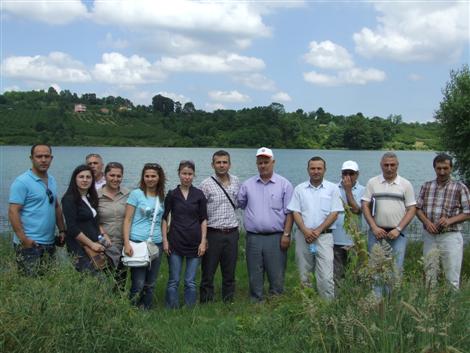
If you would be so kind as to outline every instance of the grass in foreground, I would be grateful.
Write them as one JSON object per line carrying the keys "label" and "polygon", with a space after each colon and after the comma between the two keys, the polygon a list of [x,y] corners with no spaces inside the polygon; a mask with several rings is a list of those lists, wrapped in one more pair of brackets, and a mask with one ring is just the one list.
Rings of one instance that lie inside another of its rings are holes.
{"label": "grass in foreground", "polygon": [[[250,304],[248,300],[247,276],[243,250],[241,249],[237,273],[238,285],[235,303],[226,305],[218,302],[189,309],[164,310],[163,300],[168,271],[167,262],[163,260],[155,296],[155,307],[148,313],[129,306],[126,293],[114,293],[112,280],[99,281],[89,276],[77,273],[68,263],[54,267],[47,275],[35,279],[25,278],[17,273],[14,255],[9,242],[3,236],[0,242],[0,352],[140,352],[361,352],[427,352],[470,352],[470,246],[465,249],[462,287],[459,292],[452,292],[442,280],[439,286],[430,291],[423,285],[420,243],[409,243],[405,273],[401,286],[386,301],[378,302],[370,294],[370,284],[356,273],[351,274],[343,286],[338,299],[330,303],[323,302],[313,289],[300,289],[291,246],[286,277],[286,293],[280,297],[268,299],[264,304]],[[221,281],[217,278],[217,288]]]}

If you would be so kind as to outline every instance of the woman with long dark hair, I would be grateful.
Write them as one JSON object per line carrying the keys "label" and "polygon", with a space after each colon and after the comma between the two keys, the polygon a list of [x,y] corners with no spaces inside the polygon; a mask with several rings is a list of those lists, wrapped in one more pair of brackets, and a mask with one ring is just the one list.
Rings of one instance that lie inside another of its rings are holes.
{"label": "woman with long dark hair", "polygon": [[[68,188],[62,199],[62,207],[67,227],[66,238],[67,251],[74,256],[75,266],[78,271],[83,271],[87,270],[95,272],[92,260],[86,253],[84,247],[87,246],[92,250],[99,253],[104,252],[105,248],[100,242],[98,238],[100,234],[99,223],[97,218],[98,198],[96,190],[94,186],[94,176],[91,168],[86,165],[80,165],[73,171]],[[110,241],[108,237],[106,241]]]}
{"label": "woman with long dark hair", "polygon": [[[160,254],[145,267],[131,267],[131,282],[130,299],[136,305],[145,309],[151,309],[153,298],[153,292],[161,261],[161,254],[163,250],[161,223],[164,207],[165,174],[162,167],[156,163],[148,163],[143,166],[140,180],[139,187],[131,192],[128,198],[126,207],[123,227],[124,245],[124,251],[126,255],[133,256],[133,251],[130,241],[137,242],[142,242],[147,241],[150,237],[152,242],[158,246]],[[155,222],[152,227],[153,219]]]}

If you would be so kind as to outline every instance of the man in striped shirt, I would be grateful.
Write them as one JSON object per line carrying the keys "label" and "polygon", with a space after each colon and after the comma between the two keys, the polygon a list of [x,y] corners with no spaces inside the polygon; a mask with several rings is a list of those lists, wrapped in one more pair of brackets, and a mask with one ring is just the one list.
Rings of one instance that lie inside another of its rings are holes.
{"label": "man in striped shirt", "polygon": [[[398,169],[399,163],[396,154],[392,152],[387,152],[382,157],[380,165],[382,170],[382,174],[372,178],[367,182],[366,189],[362,199],[362,208],[363,214],[370,227],[368,239],[369,254],[375,244],[385,241],[392,247],[397,269],[400,273],[402,272],[407,242],[404,231],[407,226],[414,217],[416,210],[416,203],[413,188],[410,182],[404,178],[398,175]],[[375,291],[378,296],[382,294],[380,289],[376,286]]]}
{"label": "man in striped shirt", "polygon": [[436,175],[436,179],[425,183],[422,187],[417,202],[417,215],[424,227],[423,235],[426,281],[434,281],[437,275],[436,271],[431,271],[432,267],[429,262],[433,260],[428,257],[429,251],[438,248],[446,278],[454,288],[459,288],[463,253],[462,223],[470,218],[470,196],[468,188],[461,182],[452,180],[451,176],[452,170],[452,157],[443,153],[436,156],[433,161],[433,165]]}

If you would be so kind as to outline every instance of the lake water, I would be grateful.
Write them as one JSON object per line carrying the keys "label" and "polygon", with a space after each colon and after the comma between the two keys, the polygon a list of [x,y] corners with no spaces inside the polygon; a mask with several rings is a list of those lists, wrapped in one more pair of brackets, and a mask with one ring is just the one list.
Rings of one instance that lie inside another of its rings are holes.
{"label": "lake water", "polygon": [[[173,188],[178,184],[177,169],[179,162],[184,159],[194,160],[196,167],[196,176],[194,184],[197,186],[203,179],[211,175],[212,171],[210,164],[212,155],[217,149],[213,148],[152,148],[130,147],[53,147],[53,160],[50,172],[57,180],[60,196],[64,192],[69,182],[71,173],[76,166],[84,162],[85,156],[90,153],[98,153],[103,157],[104,162],[117,161],[122,163],[125,169],[123,185],[132,188],[136,187],[139,180],[142,167],[146,162],[158,162],[164,168],[168,182],[168,188]],[[294,186],[307,179],[306,165],[311,156],[319,155],[327,161],[327,168],[326,179],[335,182],[339,181],[341,164],[345,161],[351,159],[358,162],[360,169],[360,182],[365,185],[366,181],[371,177],[381,173],[379,161],[384,151],[316,150],[300,150],[274,149],[276,163],[275,171],[290,180]],[[30,147],[24,146],[0,146],[0,231],[4,231],[9,228],[7,217],[8,200],[9,188],[14,178],[30,167],[31,163],[29,159]],[[408,179],[413,184],[416,194],[423,182],[434,178],[432,163],[435,153],[419,151],[397,151],[400,163],[399,174]],[[232,167],[231,172],[239,177],[241,181],[257,173],[255,162],[256,149],[226,149],[231,153]]]}

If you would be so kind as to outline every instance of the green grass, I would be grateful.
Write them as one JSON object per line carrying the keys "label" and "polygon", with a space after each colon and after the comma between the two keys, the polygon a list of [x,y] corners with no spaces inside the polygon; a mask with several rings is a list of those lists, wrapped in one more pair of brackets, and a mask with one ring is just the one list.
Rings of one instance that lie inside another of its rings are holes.
{"label": "green grass", "polygon": [[[166,258],[162,263],[155,296],[155,307],[148,313],[128,305],[127,294],[114,293],[112,280],[101,280],[77,273],[68,262],[55,266],[43,277],[32,279],[21,276],[17,272],[12,249],[8,240],[2,237],[0,244],[0,352],[140,352],[361,352],[428,352],[470,352],[470,262],[470,247],[466,247],[462,289],[454,293],[443,282],[434,290],[424,289],[422,277],[421,244],[409,243],[403,283],[386,301],[379,303],[370,296],[370,285],[357,274],[351,274],[345,283],[338,299],[330,303],[322,301],[313,289],[299,289],[292,247],[289,252],[289,262],[286,277],[286,291],[284,295],[268,299],[264,304],[249,304],[247,278],[243,249],[241,249],[237,272],[237,291],[235,304],[224,304],[219,301],[213,304],[198,305],[193,309],[165,310],[163,300],[168,270]],[[217,277],[217,289],[221,279]]]}

